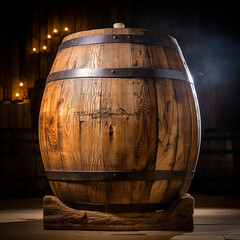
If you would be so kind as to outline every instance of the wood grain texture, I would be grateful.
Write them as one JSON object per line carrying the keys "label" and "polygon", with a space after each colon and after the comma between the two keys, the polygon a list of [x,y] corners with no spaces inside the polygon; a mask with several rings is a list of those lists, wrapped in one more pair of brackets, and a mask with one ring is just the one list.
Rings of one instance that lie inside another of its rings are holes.
{"label": "wood grain texture", "polygon": [[171,207],[168,210],[156,212],[138,213],[135,212],[131,213],[107,213],[94,211],[78,210],[73,209],[67,206],[54,196],[45,196],[43,204],[43,225],[45,230],[50,229],[65,229],[96,230],[146,230],[165,230],[192,231],[194,227],[193,224],[193,218],[194,200],[192,196],[187,194],[179,200]]}
{"label": "wood grain texture", "polygon": [[[180,80],[149,78],[80,78],[74,79],[61,80],[47,84],[41,105],[39,126],[40,144],[45,170],[112,171],[168,170],[194,170],[198,156],[200,141],[200,115],[194,85]],[[69,69],[82,68],[162,68],[188,72],[185,61],[178,51],[166,47],[142,44],[120,43],[106,43],[101,44],[78,46],[64,49],[58,53],[50,73]],[[119,181],[111,182],[103,181],[73,182],[62,182],[50,181],[53,192],[60,200],[65,201],[118,204],[157,203],[168,202],[176,199],[184,195],[191,181],[177,180],[162,180],[160,181]],[[64,41],[77,37],[104,34],[136,34],[154,35],[174,41],[170,36],[140,29],[98,29],[69,35]]]}

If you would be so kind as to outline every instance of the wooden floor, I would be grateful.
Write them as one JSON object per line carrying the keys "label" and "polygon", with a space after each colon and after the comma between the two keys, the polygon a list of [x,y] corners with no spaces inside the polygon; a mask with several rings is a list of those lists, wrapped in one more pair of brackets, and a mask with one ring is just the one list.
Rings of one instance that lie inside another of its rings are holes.
{"label": "wooden floor", "polygon": [[124,232],[120,231],[116,232],[108,231],[69,231],[43,230],[42,219],[42,198],[24,199],[0,199],[0,240],[48,240],[52,239],[61,240],[96,240],[107,240],[111,239],[118,240],[139,240],[144,239],[155,240],[166,240],[170,239],[177,240],[240,240],[240,196],[211,196],[191,193],[194,197],[196,201],[195,207],[194,222],[195,228],[193,232],[156,231],[136,231]]}

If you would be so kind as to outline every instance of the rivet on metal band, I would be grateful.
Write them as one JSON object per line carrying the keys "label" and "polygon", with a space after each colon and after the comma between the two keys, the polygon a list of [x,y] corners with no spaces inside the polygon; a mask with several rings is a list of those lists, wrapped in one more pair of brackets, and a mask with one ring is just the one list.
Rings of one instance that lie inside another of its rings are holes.
{"label": "rivet on metal band", "polygon": [[188,76],[188,74],[180,71],[168,69],[156,68],[106,68],[102,69],[98,68],[80,68],[78,69],[73,69],[56,72],[49,74],[46,83],[59,80],[78,78],[165,78],[172,79],[181,80],[192,83]]}
{"label": "rivet on metal band", "polygon": [[192,180],[194,173],[194,171],[179,171],[167,170],[145,171],[51,171],[45,171],[47,179],[51,181],[68,181],[72,182],[85,181],[138,181],[147,181],[168,180]]}
{"label": "rivet on metal band", "polygon": [[60,46],[58,52],[62,50],[70,47],[86,45],[98,44],[107,43],[128,43],[141,44],[158,45],[160,46],[172,48],[180,52],[181,52],[181,50],[177,43],[165,38],[157,37],[159,36],[139,35],[117,34],[108,34],[104,35],[97,35],[81,37],[68,40],[63,42]]}

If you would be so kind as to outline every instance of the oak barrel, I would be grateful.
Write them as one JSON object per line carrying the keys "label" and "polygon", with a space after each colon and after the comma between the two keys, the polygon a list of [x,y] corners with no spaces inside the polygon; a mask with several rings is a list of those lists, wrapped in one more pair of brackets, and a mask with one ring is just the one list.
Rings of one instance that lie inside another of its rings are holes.
{"label": "oak barrel", "polygon": [[65,37],[60,47],[47,80],[40,111],[39,126],[40,147],[43,161],[50,185],[55,195],[61,200],[66,203],[84,206],[103,206],[106,211],[116,207],[122,211],[157,208],[177,199],[185,194],[192,179],[199,151],[200,139],[200,116],[197,98],[193,82],[179,46],[174,38],[168,35],[149,30],[128,28],[108,28],[78,32]]}
{"label": "oak barrel", "polygon": [[46,177],[40,153],[39,146],[38,137],[38,133],[37,129],[27,128],[0,128],[0,197],[31,197],[42,196],[51,191]]}
{"label": "oak barrel", "polygon": [[229,194],[231,193],[236,194],[240,194],[240,188],[239,184],[240,180],[240,130],[217,128],[209,128],[204,131],[202,138],[202,142],[200,154],[199,161],[196,173],[196,177],[194,180],[194,184],[197,189],[207,193],[220,194]]}

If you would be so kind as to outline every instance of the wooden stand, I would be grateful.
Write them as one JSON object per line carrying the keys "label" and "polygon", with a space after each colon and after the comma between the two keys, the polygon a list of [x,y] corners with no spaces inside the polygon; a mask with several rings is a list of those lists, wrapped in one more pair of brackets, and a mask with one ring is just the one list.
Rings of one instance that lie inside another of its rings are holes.
{"label": "wooden stand", "polygon": [[133,212],[135,213],[107,213],[94,211],[78,210],[71,208],[62,203],[59,199],[53,196],[45,196],[43,203],[43,223],[44,229],[65,229],[94,230],[126,230],[124,231],[133,230],[177,230],[192,231],[194,227],[193,223],[194,199],[191,195],[187,194],[176,202],[168,210],[144,213]]}

